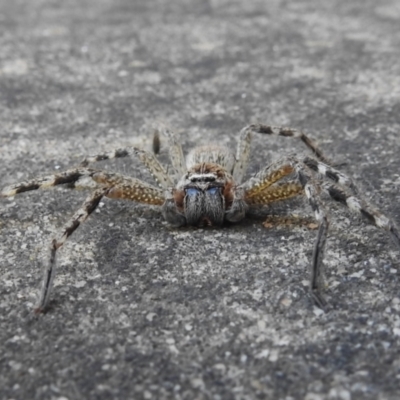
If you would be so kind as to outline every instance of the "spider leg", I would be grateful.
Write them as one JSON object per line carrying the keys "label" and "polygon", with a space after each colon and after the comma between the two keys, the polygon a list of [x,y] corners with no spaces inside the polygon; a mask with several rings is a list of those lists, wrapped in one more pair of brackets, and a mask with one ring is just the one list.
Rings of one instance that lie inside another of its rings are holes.
{"label": "spider leg", "polygon": [[9,186],[3,189],[0,193],[0,197],[10,197],[23,192],[40,189],[43,189],[63,184],[73,184],[77,182],[80,178],[85,177],[91,177],[98,171],[91,169],[81,167],[83,168],[76,168],[55,174],[42,177],[36,178]]}
{"label": "spider leg", "polygon": [[322,206],[322,203],[314,183],[309,182],[304,185],[304,190],[312,209],[319,224],[317,235],[313,251],[310,275],[310,287],[311,295],[314,301],[321,309],[325,309],[327,303],[321,292],[321,288],[323,285],[323,259],[329,224],[328,218]]}
{"label": "spider leg", "polygon": [[62,235],[58,238],[53,239],[50,249],[50,259],[44,270],[43,279],[38,303],[35,309],[35,313],[39,313],[44,312],[48,303],[56,270],[56,255],[57,251],[80,225],[81,225],[98,206],[101,199],[106,195],[110,188],[102,188],[97,190],[87,197],[79,210],[73,215],[64,228]]}
{"label": "spider leg", "polygon": [[253,124],[244,128],[244,130],[248,130],[252,132],[271,135],[287,137],[291,137],[299,139],[312,151],[319,160],[328,164],[333,164],[323,153],[314,140],[304,133],[298,130],[286,127],[277,127],[268,125],[260,124]]}
{"label": "spider leg", "polygon": [[167,138],[169,146],[169,156],[173,167],[179,177],[183,176],[187,172],[186,167],[185,158],[183,154],[182,148],[175,133],[163,124],[159,123],[158,129],[157,130],[161,132]]}
{"label": "spider leg", "polygon": [[249,205],[267,205],[274,202],[291,198],[299,195],[303,195],[304,191],[303,186],[295,182],[287,182],[281,183],[277,183],[258,193],[247,199]]}
{"label": "spider leg", "polygon": [[305,194],[317,220],[319,224],[316,240],[314,246],[311,265],[310,278],[310,289],[311,295],[316,305],[325,310],[327,303],[321,292],[323,284],[323,258],[329,225],[329,221],[319,194],[320,188],[307,170],[307,168],[300,160],[292,160],[292,162],[295,166],[299,183],[303,186]]}
{"label": "spider leg", "polygon": [[[322,183],[322,188],[329,194],[332,199],[341,203],[349,208],[353,212],[357,213],[366,219],[369,223],[387,231],[397,246],[400,247],[400,232],[395,223],[360,197],[359,190],[351,178],[336,169],[309,157],[306,157],[302,160],[304,164],[313,171],[334,182],[335,184]],[[345,189],[349,189],[350,195]]]}
{"label": "spider leg", "polygon": [[[269,202],[273,201],[271,196],[267,194],[277,194],[279,201],[285,197],[281,190],[289,187],[298,194],[304,192],[319,224],[317,236],[314,247],[311,265],[310,278],[310,289],[311,295],[314,301],[320,308],[324,309],[327,304],[321,292],[321,288],[323,283],[323,257],[329,224],[329,222],[319,195],[319,187],[316,182],[312,178],[311,174],[303,162],[294,158],[289,158],[277,163],[269,165],[240,186],[245,189],[245,196],[246,202],[251,203],[255,199],[264,198]],[[278,185],[275,191],[271,185],[292,174],[295,176],[300,185],[290,182],[286,184]],[[287,198],[292,197],[288,193]]]}
{"label": "spider leg", "polygon": [[110,198],[130,200],[152,205],[157,205],[162,206],[162,213],[165,219],[173,226],[181,226],[186,224],[186,219],[182,210],[177,207],[176,201],[182,202],[182,192],[168,189],[162,190],[146,183],[131,177],[123,176],[102,171],[92,177],[97,183],[113,187],[107,192],[106,196]]}
{"label": "spider leg", "polygon": [[236,162],[234,166],[232,174],[234,181],[238,183],[238,184],[242,183],[248,164],[250,155],[252,134],[252,130],[247,128],[242,129],[240,133],[239,141],[237,146],[236,157]]}
{"label": "spider leg", "polygon": [[276,162],[267,166],[245,182],[239,186],[245,190],[245,198],[251,202],[251,198],[256,196],[263,192],[275,183],[284,178],[296,172],[293,164],[287,160],[282,161]]}
{"label": "spider leg", "polygon": [[225,219],[231,222],[237,222],[244,218],[249,206],[266,205],[273,202],[290,198],[300,194],[305,194],[302,186],[293,182],[286,182],[281,184],[275,184],[250,197],[246,197],[244,189],[239,187],[235,188],[234,187],[232,203],[225,214]]}
{"label": "spider leg", "polygon": [[358,189],[350,177],[336,169],[328,165],[318,161],[310,157],[306,157],[301,161],[308,167],[315,172],[344,187],[348,188],[355,195],[359,193]]}
{"label": "spider leg", "polygon": [[162,205],[165,200],[163,191],[134,178],[123,176],[118,174],[96,171],[91,176],[94,181],[105,186],[105,187],[95,190],[91,195],[87,197],[79,210],[73,215],[64,228],[61,236],[57,239],[53,239],[51,246],[50,260],[44,271],[43,281],[38,304],[35,310],[35,313],[43,312],[47,306],[56,269],[56,257],[57,251],[73,233],[89,216],[97,207],[103,197],[118,199],[126,199],[153,205]]}
{"label": "spider leg", "polygon": [[92,179],[101,184],[111,187],[108,191],[106,195],[109,198],[130,200],[152,205],[163,205],[165,201],[164,191],[151,185],[132,177],[124,176],[113,173],[108,173],[103,171],[93,175]]}
{"label": "spider leg", "polygon": [[294,172],[294,168],[286,162],[286,164],[280,163],[275,163],[266,167],[257,174],[242,184],[233,188],[232,193],[232,202],[225,214],[225,219],[231,222],[237,222],[244,218],[249,205],[260,204],[260,201],[268,195],[263,192],[276,182]]}
{"label": "spider leg", "polygon": [[251,124],[241,130],[236,155],[236,163],[234,167],[233,174],[234,180],[238,183],[242,183],[243,178],[247,168],[250,154],[250,148],[252,136],[252,133],[258,133],[278,136],[298,138],[314,153],[319,160],[328,164],[332,164],[332,162],[324,155],[322,151],[312,139],[303,132],[291,128],[283,127],[277,127],[261,124]]}
{"label": "spider leg", "polygon": [[268,188],[276,182],[294,172],[294,168],[286,162],[286,164],[280,163],[275,163],[266,167],[257,174],[242,184],[233,188],[232,193],[232,202],[225,214],[225,219],[231,222],[236,222],[244,218],[249,205],[255,204],[259,204],[260,199],[262,198],[261,194]]}
{"label": "spider leg", "polygon": [[159,132],[156,128],[153,133],[152,148],[154,154],[159,154],[161,149],[161,143],[160,139]]}
{"label": "spider leg", "polygon": [[364,200],[359,197],[347,193],[342,189],[336,185],[331,185],[325,184],[323,187],[328,193],[332,199],[348,207],[353,212],[357,213],[366,219],[369,223],[387,231],[396,245],[400,248],[400,231],[393,221],[369,204]]}
{"label": "spider leg", "polygon": [[116,149],[108,152],[100,153],[99,154],[86,157],[80,164],[82,166],[86,166],[91,163],[118,158],[130,157],[135,156],[142,162],[153,177],[162,188],[167,188],[173,186],[173,183],[167,172],[157,159],[154,154],[138,148],[134,147],[123,147],[125,148]]}
{"label": "spider leg", "polygon": [[86,167],[87,166],[91,163],[118,158],[122,158],[134,156],[135,154],[135,150],[136,148],[131,146],[127,146],[127,147],[120,148],[118,149],[114,149],[110,151],[87,156],[81,161],[80,166]]}

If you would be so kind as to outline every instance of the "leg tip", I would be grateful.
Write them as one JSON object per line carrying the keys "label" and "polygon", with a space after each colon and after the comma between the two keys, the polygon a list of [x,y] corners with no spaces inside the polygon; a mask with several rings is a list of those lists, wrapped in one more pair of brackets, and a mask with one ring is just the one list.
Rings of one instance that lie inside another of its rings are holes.
{"label": "leg tip", "polygon": [[321,293],[317,292],[319,291],[312,290],[311,295],[314,305],[315,305],[323,311],[326,312],[328,308],[328,304],[327,302]]}

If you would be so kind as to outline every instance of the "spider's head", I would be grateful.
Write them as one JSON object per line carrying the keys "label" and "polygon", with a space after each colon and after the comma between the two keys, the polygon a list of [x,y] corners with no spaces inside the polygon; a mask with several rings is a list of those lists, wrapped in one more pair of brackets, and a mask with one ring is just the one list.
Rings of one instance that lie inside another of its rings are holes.
{"label": "spider's head", "polygon": [[222,225],[224,220],[226,206],[229,201],[227,193],[230,191],[232,177],[220,166],[216,164],[206,163],[200,163],[191,168],[181,181],[179,185],[180,201],[177,202],[184,214],[188,225],[203,226],[207,226]]}

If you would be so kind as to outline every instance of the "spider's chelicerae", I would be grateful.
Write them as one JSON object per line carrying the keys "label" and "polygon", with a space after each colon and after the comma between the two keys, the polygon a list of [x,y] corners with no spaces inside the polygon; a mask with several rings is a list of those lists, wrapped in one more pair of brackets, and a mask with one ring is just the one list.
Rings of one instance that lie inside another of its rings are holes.
{"label": "spider's chelicerae", "polygon": [[[185,160],[181,147],[174,133],[164,127],[160,129],[169,142],[169,154],[173,169],[170,175],[153,154],[134,147],[128,147],[88,157],[76,168],[52,175],[16,184],[6,188],[1,192],[0,197],[8,197],[27,191],[63,184],[75,184],[83,178],[91,178],[98,186],[68,222],[58,238],[52,239],[50,259],[44,270],[43,283],[35,312],[44,312],[48,304],[55,272],[57,251],[67,239],[88,217],[98,206],[103,197],[131,200],[152,205],[160,206],[165,220],[176,227],[185,225],[206,226],[221,226],[225,221],[237,222],[243,219],[250,207],[264,205],[298,196],[305,195],[319,225],[311,262],[310,277],[310,290],[313,300],[322,309],[327,304],[322,294],[322,264],[329,223],[320,195],[322,190],[328,193],[332,199],[343,204],[353,211],[363,216],[369,222],[388,232],[400,248],[400,232],[393,222],[362,199],[356,187],[350,178],[332,167],[313,141],[303,133],[293,129],[254,124],[246,127],[241,131],[236,153],[232,154],[228,149],[216,145],[195,148]],[[299,138],[313,152],[316,158],[290,156],[268,165],[248,180],[243,181],[249,158],[252,133]],[[89,164],[97,161],[131,156],[138,157],[160,186],[156,187],[135,178],[90,168]]]}

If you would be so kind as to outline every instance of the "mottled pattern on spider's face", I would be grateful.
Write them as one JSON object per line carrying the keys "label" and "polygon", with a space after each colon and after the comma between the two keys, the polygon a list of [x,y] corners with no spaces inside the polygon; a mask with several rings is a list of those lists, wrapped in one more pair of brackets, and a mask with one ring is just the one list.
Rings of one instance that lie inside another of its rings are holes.
{"label": "mottled pattern on spider's face", "polygon": [[231,200],[230,195],[232,184],[232,178],[223,167],[217,164],[211,163],[201,163],[193,166],[183,178],[180,183],[179,195],[176,197],[177,203],[180,201],[188,225],[207,226],[222,225],[224,220],[225,210]]}

